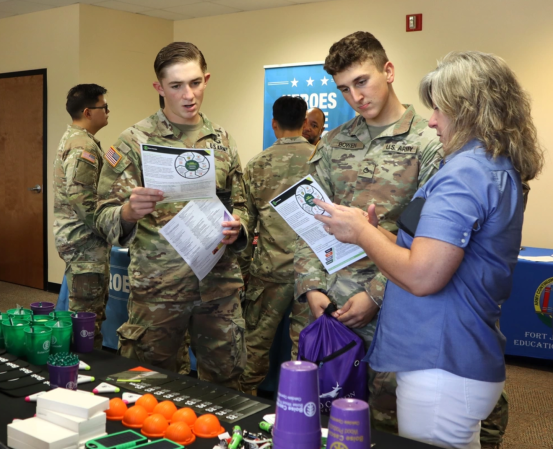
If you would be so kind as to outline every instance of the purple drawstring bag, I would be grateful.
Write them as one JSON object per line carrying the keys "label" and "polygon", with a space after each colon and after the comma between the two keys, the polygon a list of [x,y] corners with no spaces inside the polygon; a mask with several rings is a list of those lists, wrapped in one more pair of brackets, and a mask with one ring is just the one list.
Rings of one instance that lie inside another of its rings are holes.
{"label": "purple drawstring bag", "polygon": [[361,338],[331,315],[336,309],[335,305],[331,303],[323,315],[300,332],[299,343],[298,360],[309,361],[318,365],[319,369],[320,412],[329,415],[332,401],[339,398],[354,398],[367,401],[367,364],[361,362],[366,352]]}

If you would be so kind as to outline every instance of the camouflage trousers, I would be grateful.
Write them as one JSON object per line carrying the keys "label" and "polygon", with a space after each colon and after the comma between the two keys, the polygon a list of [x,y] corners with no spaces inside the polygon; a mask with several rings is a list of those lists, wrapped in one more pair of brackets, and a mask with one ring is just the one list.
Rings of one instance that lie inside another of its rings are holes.
{"label": "camouflage trousers", "polygon": [[129,319],[117,331],[119,338],[119,353],[123,356],[176,372],[182,368],[183,358],[182,350],[187,330],[190,335],[190,343],[197,358],[198,370],[198,377],[203,380],[239,390],[238,379],[244,368],[246,361],[246,351],[244,335],[244,322],[238,293],[225,298],[207,302],[202,302],[199,296],[183,302],[134,300],[131,293],[128,305]]}
{"label": "camouflage trousers", "polygon": [[[369,402],[371,413],[371,425],[377,429],[397,434],[398,432],[396,409],[396,390],[397,386],[395,373],[378,372],[374,371],[369,367],[368,387],[369,391]],[[508,396],[504,390],[489,418],[481,422],[480,440],[482,444],[501,444],[508,422]],[[363,339],[367,350],[371,344],[376,328],[377,316],[369,324],[362,328],[351,329]],[[332,291],[329,295],[341,308],[350,297],[344,292]]]}
{"label": "camouflage trousers", "polygon": [[294,284],[283,284],[268,282],[255,277],[251,276],[247,286],[244,313],[246,328],[247,362],[245,370],[240,379],[242,390],[246,392],[257,389],[269,372],[269,354],[277,328],[292,303],[292,310],[290,316],[290,337],[292,341],[292,347],[291,360],[297,359],[299,334],[308,323],[309,317],[309,308],[307,304],[294,301]]}
{"label": "camouflage trousers", "polygon": [[103,338],[101,332],[101,325],[105,318],[105,308],[109,292],[109,263],[104,264],[95,262],[91,263],[85,262],[73,262],[67,264],[65,274],[67,282],[69,294],[69,310],[75,312],[91,312],[96,313],[94,347],[101,350]]}

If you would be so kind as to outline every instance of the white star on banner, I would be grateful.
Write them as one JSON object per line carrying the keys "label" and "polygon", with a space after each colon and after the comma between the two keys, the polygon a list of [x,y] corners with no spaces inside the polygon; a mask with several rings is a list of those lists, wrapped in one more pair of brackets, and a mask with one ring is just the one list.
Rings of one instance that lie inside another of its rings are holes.
{"label": "white star on banner", "polygon": [[297,87],[298,82],[299,81],[294,78],[294,80],[292,82],[292,87]]}
{"label": "white star on banner", "polygon": [[322,84],[323,85],[327,85],[327,84],[329,80],[330,79],[325,78],[327,77],[325,75],[322,80],[321,78]]}
{"label": "white star on banner", "polygon": [[307,85],[309,86],[313,86],[313,84],[314,80],[310,77],[307,81]]}

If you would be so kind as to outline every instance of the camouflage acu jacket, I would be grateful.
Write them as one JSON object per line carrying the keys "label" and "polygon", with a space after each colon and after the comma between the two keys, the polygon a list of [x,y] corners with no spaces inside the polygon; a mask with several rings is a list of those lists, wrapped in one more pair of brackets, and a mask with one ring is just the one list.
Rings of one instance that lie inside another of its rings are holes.
{"label": "camouflage acu jacket", "polygon": [[[386,129],[378,136],[371,138],[366,122],[362,116],[358,116],[326,134],[320,142],[311,161],[314,175],[334,203],[366,210],[369,205],[375,203],[381,226],[392,232],[397,232],[396,221],[415,193],[439,168],[439,163],[443,157],[442,146],[434,130],[428,128],[428,122],[416,114],[413,107],[406,105],[407,110],[396,124]],[[381,303],[386,279],[381,275],[375,278],[379,272],[375,265],[366,257],[331,275],[327,273],[315,255],[304,241],[299,238],[295,258],[297,299],[309,290],[318,289],[328,294],[331,300],[334,291],[351,296],[363,291],[368,292],[377,303]]]}
{"label": "camouflage acu jacket", "polygon": [[108,244],[98,234],[93,225],[93,217],[96,206],[97,196],[97,185],[102,163],[103,152],[99,141],[91,134],[80,126],[69,125],[60,142],[54,165],[54,223],[53,227],[56,247],[60,255],[66,263],[75,262],[98,262],[100,273],[105,272],[105,264],[108,259]]}
{"label": "camouflage acu jacket", "polygon": [[[250,160],[246,167],[244,176],[249,217],[248,226],[248,233],[250,237],[247,249],[240,255],[243,272],[248,272],[248,267],[251,274],[264,280],[277,283],[294,283],[294,272],[293,263],[295,248],[296,234],[272,207],[269,201],[292,186],[308,174],[308,161],[315,148],[304,138],[298,137],[278,139],[275,144]],[[259,230],[257,249],[251,262],[253,233],[257,225]]]}
{"label": "camouflage acu jacket", "polygon": [[184,148],[210,148],[215,150],[216,180],[217,188],[231,189],[234,203],[234,213],[240,216],[242,223],[248,223],[241,166],[235,142],[226,131],[203,116],[204,124],[195,142],[189,142],[181,131],[173,128],[163,112],[159,111],[124,131],[113,146],[121,156],[115,164],[105,159],[98,190],[99,200],[95,218],[95,224],[103,236],[112,244],[130,247],[129,279],[133,298],[143,297],[150,301],[185,301],[188,293],[195,295],[200,292],[203,302],[229,296],[243,285],[238,261],[232,247],[237,248],[238,241],[226,250],[224,255],[210,273],[199,284],[191,269],[169,243],[159,234],[159,230],[169,222],[188,202],[179,202],[158,204],[154,212],[139,220],[131,235],[122,239],[121,207],[129,198],[133,188],[143,186],[140,144],[150,144]]}

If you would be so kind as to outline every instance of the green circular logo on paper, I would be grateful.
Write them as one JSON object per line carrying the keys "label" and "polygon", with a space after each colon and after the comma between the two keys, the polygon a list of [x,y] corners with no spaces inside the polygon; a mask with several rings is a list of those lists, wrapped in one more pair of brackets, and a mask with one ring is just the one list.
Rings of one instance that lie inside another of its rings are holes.
{"label": "green circular logo on paper", "polygon": [[185,163],[185,165],[186,169],[190,171],[197,171],[199,167],[199,163],[193,160],[190,160]]}
{"label": "green circular logo on paper", "polygon": [[304,197],[305,200],[308,205],[313,207],[316,204],[312,201],[314,200],[314,196],[313,195],[308,193]]}

